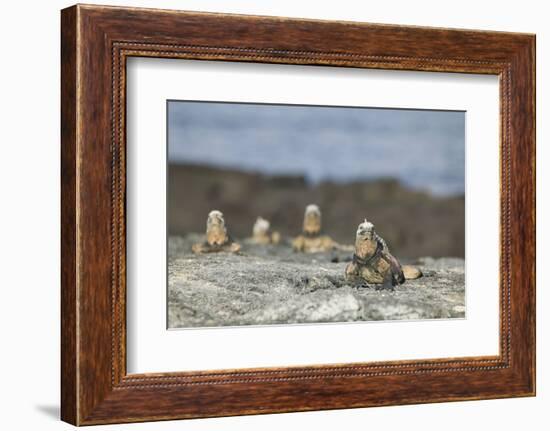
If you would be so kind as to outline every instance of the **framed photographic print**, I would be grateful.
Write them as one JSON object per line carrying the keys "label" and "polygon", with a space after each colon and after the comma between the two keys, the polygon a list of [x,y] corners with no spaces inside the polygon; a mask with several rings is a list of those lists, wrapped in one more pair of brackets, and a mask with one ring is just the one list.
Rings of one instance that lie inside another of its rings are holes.
{"label": "framed photographic print", "polygon": [[78,5],[62,11],[62,401],[62,420],[81,425],[527,396],[535,395],[535,39],[534,35],[160,10]]}

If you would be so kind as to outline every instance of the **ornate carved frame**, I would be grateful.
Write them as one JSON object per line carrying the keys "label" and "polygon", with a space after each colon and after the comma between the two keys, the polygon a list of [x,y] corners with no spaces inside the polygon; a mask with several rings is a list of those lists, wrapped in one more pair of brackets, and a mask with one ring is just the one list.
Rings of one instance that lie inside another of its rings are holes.
{"label": "ornate carved frame", "polygon": [[[62,49],[62,183],[62,383],[61,419],[76,425],[375,406],[535,395],[535,35],[233,15],[78,5],[62,11],[61,45]],[[501,226],[500,333],[500,355],[493,357],[466,357],[416,361],[340,364],[336,365],[130,375],[126,374],[125,328],[125,262],[125,136],[126,58],[134,56],[351,67],[492,74],[500,77],[501,135],[501,216],[499,221]]]}

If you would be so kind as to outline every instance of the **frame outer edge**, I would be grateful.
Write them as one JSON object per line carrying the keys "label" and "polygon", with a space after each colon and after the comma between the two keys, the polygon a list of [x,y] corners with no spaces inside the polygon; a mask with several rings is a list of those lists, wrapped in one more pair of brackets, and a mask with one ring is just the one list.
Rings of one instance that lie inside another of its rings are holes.
{"label": "frame outer edge", "polygon": [[535,35],[528,35],[523,41],[522,45],[517,48],[511,60],[511,117],[510,132],[512,141],[511,152],[511,179],[512,195],[510,221],[514,229],[511,247],[511,272],[510,276],[513,300],[512,305],[512,342],[514,346],[511,352],[511,361],[515,375],[515,383],[521,396],[536,396],[536,251],[536,186],[535,165],[536,161],[535,114],[535,72],[536,68]]}
{"label": "frame outer edge", "polygon": [[532,61],[532,75],[531,77],[533,85],[531,100],[532,108],[532,119],[533,125],[532,130],[533,134],[532,137],[533,153],[531,162],[532,168],[532,177],[534,182],[533,187],[532,200],[533,204],[532,217],[534,242],[533,246],[535,255],[533,261],[533,291],[532,295],[533,309],[533,314],[531,322],[532,326],[533,353],[532,360],[532,395],[536,397],[537,386],[536,382],[537,378],[536,367],[536,294],[536,243],[537,239],[536,234],[536,154],[536,106],[536,35],[533,35],[530,45],[530,54]]}
{"label": "frame outer edge", "polygon": [[61,384],[60,416],[62,420],[74,425],[79,425],[78,337],[77,250],[77,221],[78,207],[77,163],[78,79],[78,6],[72,6],[61,11],[61,158],[61,317],[61,368],[60,372]]}
{"label": "frame outer edge", "polygon": [[536,332],[537,308],[536,292],[537,276],[536,244],[537,238],[537,178],[536,174],[537,162],[536,101],[536,73],[537,67],[536,42],[536,34],[528,37],[525,55],[526,59],[525,64],[528,68],[526,76],[526,83],[528,90],[526,103],[529,108],[530,115],[527,116],[527,123],[529,155],[528,165],[529,171],[528,180],[530,184],[530,190],[527,199],[531,214],[529,218],[530,226],[527,235],[531,242],[528,247],[529,257],[529,269],[530,284],[527,290],[529,297],[529,348],[527,349],[529,353],[528,388],[528,396],[536,396],[537,390],[537,336]]}
{"label": "frame outer edge", "polygon": [[536,204],[536,117],[536,35],[532,35],[528,40],[527,56],[530,74],[527,77],[527,81],[530,91],[527,102],[530,106],[531,112],[531,122],[527,125],[529,132],[529,143],[531,150],[529,179],[532,181],[532,189],[528,198],[532,207],[530,220],[531,224],[531,230],[528,234],[532,235],[532,252],[530,273],[531,279],[531,284],[529,287],[529,295],[531,310],[529,321],[531,349],[529,351],[530,355],[529,386],[529,396],[536,396],[536,355],[536,266]]}

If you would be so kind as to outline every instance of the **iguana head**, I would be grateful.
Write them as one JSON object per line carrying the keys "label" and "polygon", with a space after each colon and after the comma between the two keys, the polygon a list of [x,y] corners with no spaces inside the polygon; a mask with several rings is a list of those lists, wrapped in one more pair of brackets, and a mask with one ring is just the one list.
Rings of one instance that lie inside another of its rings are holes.
{"label": "iguana head", "polygon": [[359,223],[356,233],[356,239],[360,239],[364,240],[369,239],[373,239],[373,238],[375,234],[374,225],[366,219],[360,225]]}
{"label": "iguana head", "polygon": [[376,235],[373,224],[369,222],[365,219],[358,227],[356,232],[355,251],[356,255],[362,258],[368,258],[373,255],[376,251],[378,244],[377,245]]}

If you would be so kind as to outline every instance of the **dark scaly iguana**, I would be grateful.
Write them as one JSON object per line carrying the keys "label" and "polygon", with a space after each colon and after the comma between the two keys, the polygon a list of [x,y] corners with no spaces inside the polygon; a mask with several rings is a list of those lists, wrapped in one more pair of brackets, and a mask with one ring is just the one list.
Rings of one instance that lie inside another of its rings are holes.
{"label": "dark scaly iguana", "polygon": [[406,279],[413,279],[418,278],[423,275],[419,269],[409,265],[402,266],[398,260],[391,254],[385,241],[378,235],[374,229],[374,225],[366,220],[359,225],[356,232],[355,249],[352,262],[347,265],[345,272],[346,279],[355,284],[360,283],[389,285],[394,286],[404,283]]}

